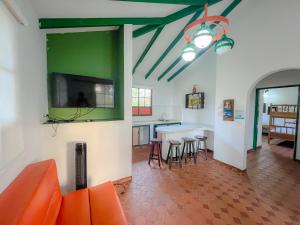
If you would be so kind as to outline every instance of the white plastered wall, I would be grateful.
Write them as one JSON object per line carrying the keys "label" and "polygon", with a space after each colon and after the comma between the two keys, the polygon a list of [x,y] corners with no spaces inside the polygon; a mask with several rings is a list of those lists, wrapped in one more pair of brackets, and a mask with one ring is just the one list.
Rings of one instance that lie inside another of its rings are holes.
{"label": "white plastered wall", "polygon": [[44,36],[40,33],[38,25],[38,19],[34,11],[26,1],[17,0],[16,4],[21,10],[28,23],[27,27],[19,24],[7,9],[1,0],[0,3],[0,26],[1,30],[0,39],[0,181],[0,192],[4,189],[27,164],[41,159],[41,148],[42,144],[41,135],[41,125],[42,115],[47,113],[46,72],[46,58]]}
{"label": "white plastered wall", "polygon": [[[270,0],[259,1],[243,0],[235,11],[230,14],[231,28],[232,34],[236,42],[236,46],[230,53],[217,58],[216,95],[215,140],[215,151],[214,158],[243,170],[246,169],[246,157],[247,143],[253,131],[251,128],[251,117],[250,96],[258,82],[272,73],[288,69],[300,68],[298,57],[300,49],[300,46],[293,44],[298,42],[299,31],[295,29],[300,18],[298,11],[300,6],[300,2],[296,0],[289,1],[289,4],[278,0],[274,1]],[[235,99],[235,109],[245,111],[245,120],[240,120],[232,122],[223,121],[222,114],[222,104],[224,99]],[[279,32],[279,27],[284,27],[284,32]],[[273,21],[280,15],[280,20]]]}
{"label": "white plastered wall", "polygon": [[43,146],[42,150],[44,159],[52,158],[56,159],[59,179],[64,192],[74,190],[75,186],[75,142],[87,142],[87,156],[88,186],[92,186],[110,180],[116,180],[130,176],[132,171],[131,157],[132,159],[131,146],[132,135],[131,128],[132,123],[131,110],[132,67],[132,25],[125,25],[124,28],[124,121],[118,121],[97,122],[81,123],[61,124],[57,126],[57,133],[53,138],[54,130],[52,125],[43,125]]}

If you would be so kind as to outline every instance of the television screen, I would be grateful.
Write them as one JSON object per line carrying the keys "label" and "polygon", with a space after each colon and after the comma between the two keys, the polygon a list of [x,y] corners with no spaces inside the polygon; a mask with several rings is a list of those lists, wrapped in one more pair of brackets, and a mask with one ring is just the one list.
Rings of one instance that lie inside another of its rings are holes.
{"label": "television screen", "polygon": [[76,75],[65,74],[59,73],[51,73],[52,84],[51,88],[52,104],[53,107],[62,108],[114,108],[114,85],[112,80]]}

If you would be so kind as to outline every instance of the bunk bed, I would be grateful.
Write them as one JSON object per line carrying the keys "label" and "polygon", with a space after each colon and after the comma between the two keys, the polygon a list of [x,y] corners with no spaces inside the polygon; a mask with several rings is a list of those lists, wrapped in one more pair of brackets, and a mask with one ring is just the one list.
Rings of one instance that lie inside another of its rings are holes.
{"label": "bunk bed", "polygon": [[295,141],[296,129],[297,114],[298,110],[297,109],[297,105],[290,105],[286,104],[282,105],[274,105],[270,104],[270,110],[268,139],[268,143],[270,144],[271,140],[274,139],[279,139],[289,141]]}

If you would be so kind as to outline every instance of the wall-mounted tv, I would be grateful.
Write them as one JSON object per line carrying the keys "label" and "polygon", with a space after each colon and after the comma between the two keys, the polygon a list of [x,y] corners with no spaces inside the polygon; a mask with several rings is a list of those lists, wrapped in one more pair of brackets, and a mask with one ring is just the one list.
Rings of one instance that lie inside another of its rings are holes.
{"label": "wall-mounted tv", "polygon": [[51,73],[51,97],[52,107],[59,108],[114,108],[114,85],[113,80],[104,79],[92,77],[59,73]]}

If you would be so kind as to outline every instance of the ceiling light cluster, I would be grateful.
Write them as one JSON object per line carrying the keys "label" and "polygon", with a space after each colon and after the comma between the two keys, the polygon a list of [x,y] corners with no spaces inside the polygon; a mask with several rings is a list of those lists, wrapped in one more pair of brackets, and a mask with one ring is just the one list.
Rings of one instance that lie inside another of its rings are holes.
{"label": "ceiling light cluster", "polygon": [[[195,21],[187,26],[184,31],[185,33],[184,39],[185,39],[187,43],[186,47],[182,50],[182,56],[183,60],[188,61],[192,61],[196,58],[198,49],[204,49],[208,47],[213,43],[215,48],[215,52],[219,55],[223,54],[228,51],[232,49],[234,45],[234,41],[226,35],[228,33],[228,29],[223,25],[229,25],[229,21],[226,17],[222,16],[208,16],[208,6],[206,3],[205,8],[205,12],[202,18]],[[195,33],[190,37],[186,35],[188,31],[195,26],[199,26]],[[218,26],[222,30],[216,34],[211,27]]]}

